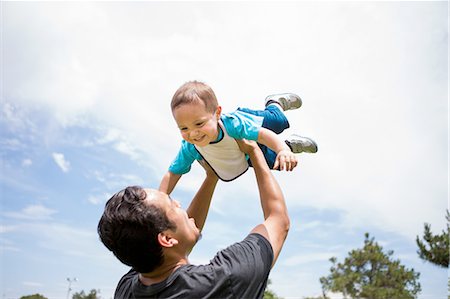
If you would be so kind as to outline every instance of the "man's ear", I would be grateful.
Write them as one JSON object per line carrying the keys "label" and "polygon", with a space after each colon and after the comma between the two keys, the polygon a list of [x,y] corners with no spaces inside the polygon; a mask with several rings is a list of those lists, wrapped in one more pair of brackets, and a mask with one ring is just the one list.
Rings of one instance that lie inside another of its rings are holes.
{"label": "man's ear", "polygon": [[178,240],[172,237],[168,234],[164,232],[162,232],[158,234],[158,240],[159,244],[163,247],[167,247],[168,248],[178,244]]}

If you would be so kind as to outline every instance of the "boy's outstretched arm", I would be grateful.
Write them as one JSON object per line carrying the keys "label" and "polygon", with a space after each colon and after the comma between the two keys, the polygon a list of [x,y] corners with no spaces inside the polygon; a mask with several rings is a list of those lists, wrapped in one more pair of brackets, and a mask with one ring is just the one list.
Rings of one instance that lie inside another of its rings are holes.
{"label": "boy's outstretched arm", "polygon": [[163,192],[169,195],[172,192],[180,178],[181,178],[181,175],[173,173],[170,171],[169,171],[164,175],[159,187],[159,191]]}
{"label": "boy's outstretched arm", "polygon": [[280,168],[280,170],[292,171],[296,167],[298,162],[297,158],[285,142],[282,141],[277,134],[270,130],[265,128],[261,128],[258,134],[258,138],[257,142],[264,145],[268,147],[277,153],[277,156],[273,168],[276,169]]}

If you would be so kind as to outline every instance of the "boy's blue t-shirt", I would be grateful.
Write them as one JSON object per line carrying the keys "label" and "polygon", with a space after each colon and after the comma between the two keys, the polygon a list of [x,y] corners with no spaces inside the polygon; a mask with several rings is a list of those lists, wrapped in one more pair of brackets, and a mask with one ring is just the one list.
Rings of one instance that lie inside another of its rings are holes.
{"label": "boy's blue t-shirt", "polygon": [[[258,116],[237,110],[231,113],[222,114],[221,119],[226,131],[230,137],[237,139],[257,140],[259,131],[261,127],[264,118],[262,116]],[[202,160],[201,156],[193,144],[189,143],[182,139],[181,147],[176,157],[170,166],[169,171],[176,174],[184,174],[190,171],[192,163],[196,160]],[[219,130],[219,135],[217,140],[221,140],[223,134],[222,130]]]}

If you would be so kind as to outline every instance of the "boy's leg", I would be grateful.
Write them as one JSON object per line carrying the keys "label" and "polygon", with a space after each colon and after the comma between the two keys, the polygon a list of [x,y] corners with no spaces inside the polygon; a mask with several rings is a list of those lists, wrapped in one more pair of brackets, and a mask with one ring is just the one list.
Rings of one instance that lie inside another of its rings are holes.
{"label": "boy's leg", "polygon": [[[273,169],[277,154],[269,148],[268,147],[258,143],[258,145],[262,151],[263,153],[268,166],[271,169]],[[250,158],[248,161],[249,166],[252,167],[252,164]]]}
{"label": "boy's leg", "polygon": [[[238,108],[238,110],[254,115],[263,117],[262,127],[266,128],[278,134],[282,132],[290,126],[288,121],[281,109],[275,106],[277,104],[271,104],[266,107],[265,110],[254,110],[246,108]],[[267,163],[270,169],[272,169],[274,165],[277,154],[266,146],[258,143],[258,145],[263,153]],[[249,165],[252,166],[250,160],[249,161]]]}
{"label": "boy's leg", "polygon": [[[254,110],[247,108],[238,108],[238,110],[254,115],[263,117],[262,127],[266,128],[278,134],[282,133],[286,129],[290,127],[288,120],[283,111],[296,109],[300,107],[302,103],[300,98],[298,95],[286,93],[287,94],[277,94],[266,97],[265,102],[266,106],[264,110]],[[267,163],[270,169],[274,169],[273,168],[277,154],[266,146],[258,143],[259,146],[263,153]],[[251,166],[250,159],[248,164]]]}
{"label": "boy's leg", "polygon": [[[266,128],[278,134],[282,132],[290,126],[288,121],[281,109],[275,106],[277,104],[271,104],[266,107],[265,110],[253,110],[246,108],[238,108],[238,110],[251,114],[264,117],[263,120],[262,127]],[[267,163],[270,169],[272,169],[274,165],[277,154],[266,146],[258,143],[258,145],[263,153]],[[252,166],[250,160],[249,161],[249,165]]]}
{"label": "boy's leg", "polygon": [[254,110],[247,108],[238,108],[238,110],[254,115],[263,117],[262,127],[266,128],[278,134],[282,132],[290,126],[288,121],[283,111],[274,104],[270,104],[263,110]]}
{"label": "boy's leg", "polygon": [[238,110],[251,114],[263,117],[263,122],[262,127],[266,128],[271,130],[277,134],[279,134],[289,127],[289,123],[283,111],[292,110],[300,108],[302,104],[302,100],[298,95],[291,93],[285,93],[283,94],[277,94],[271,95],[266,97],[265,102],[266,109],[262,110],[254,110],[246,108],[238,108]]}

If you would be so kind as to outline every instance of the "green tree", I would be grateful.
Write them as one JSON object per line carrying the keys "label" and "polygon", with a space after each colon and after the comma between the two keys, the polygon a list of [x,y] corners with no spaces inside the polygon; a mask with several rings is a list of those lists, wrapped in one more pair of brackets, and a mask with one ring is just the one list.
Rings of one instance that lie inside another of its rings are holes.
{"label": "green tree", "polygon": [[347,298],[385,299],[398,298],[406,299],[409,298],[416,298],[421,289],[420,283],[418,281],[420,274],[415,272],[414,269],[406,269],[399,261],[392,258],[393,251],[383,252],[383,248],[377,243],[366,233],[363,248],[350,251],[348,257],[345,258],[344,263],[338,263],[336,257],[331,258],[332,265],[329,276],[319,278],[324,294],[329,291],[334,292],[341,292]]}
{"label": "green tree", "polygon": [[32,294],[34,295],[29,295],[20,297],[19,299],[48,299],[48,298],[42,295],[38,294]]}
{"label": "green tree", "polygon": [[72,297],[72,299],[100,299],[101,297],[99,296],[100,290],[98,290],[92,289],[89,294],[85,294],[84,290],[78,293],[75,293]]}
{"label": "green tree", "polygon": [[269,278],[266,289],[264,293],[263,299],[282,299],[282,298],[277,296],[272,290],[268,289],[268,286],[272,283],[270,279]]}
{"label": "green tree", "polygon": [[417,252],[420,258],[441,267],[448,268],[449,266],[449,240],[450,228],[449,224],[450,220],[450,215],[448,209],[446,216],[447,222],[447,231],[443,230],[441,235],[433,235],[431,231],[431,225],[427,223],[424,224],[424,228],[423,241],[417,235],[416,242],[419,248]]}

